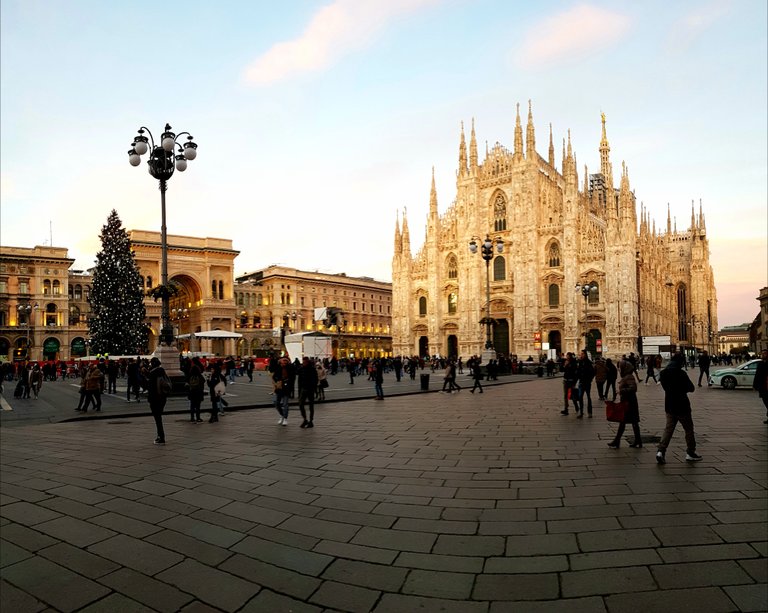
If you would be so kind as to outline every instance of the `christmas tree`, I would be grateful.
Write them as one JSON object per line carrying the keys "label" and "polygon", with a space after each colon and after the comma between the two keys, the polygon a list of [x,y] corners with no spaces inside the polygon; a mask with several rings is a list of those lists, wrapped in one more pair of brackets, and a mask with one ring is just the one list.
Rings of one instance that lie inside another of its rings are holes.
{"label": "christmas tree", "polygon": [[112,210],[100,234],[102,249],[97,255],[96,265],[93,274],[90,302],[92,317],[89,323],[92,350],[98,354],[121,355],[133,355],[146,352],[147,340],[146,315],[142,282],[131,248],[129,237],[116,211]]}

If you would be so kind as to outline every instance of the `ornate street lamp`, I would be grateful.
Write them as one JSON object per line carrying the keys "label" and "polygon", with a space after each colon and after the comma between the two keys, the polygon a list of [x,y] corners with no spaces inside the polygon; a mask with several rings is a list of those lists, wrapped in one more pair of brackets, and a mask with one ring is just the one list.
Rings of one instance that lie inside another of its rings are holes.
{"label": "ornate street lamp", "polygon": [[584,298],[584,304],[585,340],[585,350],[589,342],[589,328],[587,319],[589,296],[597,293],[598,289],[598,283],[591,281],[588,283],[577,283],[575,286],[575,291],[582,294]]}
{"label": "ornate street lamp", "polygon": [[[166,368],[178,363],[178,354],[174,346],[173,328],[170,321],[169,307],[171,290],[168,283],[166,209],[165,196],[168,181],[176,170],[182,172],[186,170],[188,160],[195,160],[197,152],[197,144],[193,142],[193,138],[188,132],[174,133],[170,125],[166,124],[164,131],[161,135],[159,144],[155,144],[151,131],[145,127],[140,128],[128,152],[130,165],[136,166],[140,165],[142,155],[149,152],[149,157],[147,162],[149,174],[158,181],[161,194],[161,251],[162,255],[161,270],[161,296],[162,300],[161,317],[161,328],[158,346],[154,352]],[[187,139],[183,144],[178,140],[187,134]]]}
{"label": "ornate street lamp", "polygon": [[[493,353],[491,357],[485,356],[482,361],[486,362],[490,359],[495,359],[495,354],[491,337],[491,326],[494,322],[490,315],[490,263],[494,256],[494,241],[487,235],[480,247],[480,252],[482,257],[486,264],[486,299],[485,316],[481,319],[480,323],[486,325],[486,340],[484,353]],[[471,253],[474,254],[478,252],[478,239],[473,237],[470,241],[468,246]],[[498,236],[495,241],[495,248],[498,253],[503,253],[504,241]]]}

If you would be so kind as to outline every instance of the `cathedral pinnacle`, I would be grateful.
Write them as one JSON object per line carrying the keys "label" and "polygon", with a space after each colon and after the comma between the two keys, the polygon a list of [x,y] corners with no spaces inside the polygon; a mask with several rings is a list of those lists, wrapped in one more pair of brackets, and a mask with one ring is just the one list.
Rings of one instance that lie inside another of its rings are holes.
{"label": "cathedral pinnacle", "polygon": [[552,125],[550,122],[549,127],[549,163],[551,167],[555,168],[555,155],[553,141]]}
{"label": "cathedral pinnacle", "polygon": [[607,137],[605,123],[606,121],[605,114],[601,112],[602,128],[602,136],[599,149],[600,153],[601,167],[600,171],[604,176],[608,182],[609,187],[613,188],[612,179],[612,171],[610,161],[610,148]]}
{"label": "cathedral pinnacle", "polygon": [[668,203],[667,227],[667,234],[671,234],[672,229],[671,220],[670,204]]}
{"label": "cathedral pinnacle", "polygon": [[459,175],[462,176],[467,173],[467,154],[465,138],[463,120],[461,123],[461,130],[459,152]]}
{"label": "cathedral pinnacle", "polygon": [[411,253],[410,248],[410,242],[408,225],[407,220],[407,209],[405,206],[403,210],[402,235],[402,252],[410,257]]}
{"label": "cathedral pinnacle", "polygon": [[519,108],[521,106],[517,102],[516,109],[516,119],[514,135],[514,156],[517,160],[523,156],[523,140],[522,131]]}
{"label": "cathedral pinnacle", "polygon": [[395,255],[401,254],[402,250],[402,236],[400,231],[399,216],[399,209],[397,212],[394,245],[394,251]]}
{"label": "cathedral pinnacle", "polygon": [[531,100],[529,100],[529,106],[527,127],[526,136],[526,157],[531,161],[535,160],[535,133],[533,121]]}
{"label": "cathedral pinnacle", "polygon": [[469,158],[470,168],[474,174],[476,171],[478,164],[477,141],[476,141],[474,117],[473,116],[471,125],[470,146],[470,151]]}
{"label": "cathedral pinnacle", "polygon": [[706,233],[706,229],[705,218],[703,213],[702,202],[700,198],[699,220],[699,224],[702,235]]}
{"label": "cathedral pinnacle", "polygon": [[430,217],[437,217],[438,213],[437,206],[437,198],[435,182],[435,176],[434,165],[432,168],[432,173],[430,195]]}

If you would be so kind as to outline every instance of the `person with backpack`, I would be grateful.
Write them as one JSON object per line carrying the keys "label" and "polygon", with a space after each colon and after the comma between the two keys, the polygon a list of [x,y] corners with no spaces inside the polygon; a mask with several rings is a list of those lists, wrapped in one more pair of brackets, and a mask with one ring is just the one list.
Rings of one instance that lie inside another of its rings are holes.
{"label": "person with backpack", "polygon": [[158,358],[153,356],[150,362],[150,367],[148,379],[148,400],[152,414],[156,424],[157,434],[154,444],[159,445],[165,444],[165,439],[162,415],[169,395],[171,391],[170,381]]}
{"label": "person with backpack", "polygon": [[687,394],[694,392],[695,388],[684,367],[686,358],[680,353],[676,353],[672,358],[669,364],[660,372],[660,383],[665,392],[665,402],[666,426],[662,437],[658,445],[658,450],[656,456],[657,463],[666,464],[665,454],[677,424],[679,422],[685,431],[686,449],[685,461],[690,462],[697,462],[703,458],[696,453],[696,442],[692,417],[691,404]]}
{"label": "person with backpack", "polygon": [[198,365],[193,363],[189,370],[187,381],[188,398],[190,402],[190,422],[195,423],[202,423],[201,412],[201,406],[204,395],[204,378]]}

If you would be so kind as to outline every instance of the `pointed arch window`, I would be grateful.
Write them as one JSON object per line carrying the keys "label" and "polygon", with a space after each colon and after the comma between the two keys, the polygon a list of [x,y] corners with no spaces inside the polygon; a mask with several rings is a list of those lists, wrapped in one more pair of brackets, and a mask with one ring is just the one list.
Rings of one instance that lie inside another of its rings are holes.
{"label": "pointed arch window", "polygon": [[493,264],[493,281],[502,281],[506,279],[506,264],[504,256],[499,256],[494,259]]}
{"label": "pointed arch window", "polygon": [[458,266],[457,261],[455,256],[451,255],[448,260],[447,267],[447,274],[449,279],[456,279],[458,276]]}
{"label": "pointed arch window", "polygon": [[555,241],[550,244],[548,248],[547,257],[548,267],[560,267],[560,249],[559,244]]}
{"label": "pointed arch window", "polygon": [[588,298],[588,305],[598,305],[600,301],[600,291],[599,284],[595,281],[591,282],[591,287]]}
{"label": "pointed arch window", "polygon": [[457,312],[457,308],[458,298],[457,293],[451,292],[448,296],[448,301],[447,305],[449,314],[454,314]]}
{"label": "pointed arch window", "polygon": [[548,303],[549,307],[558,307],[560,304],[560,292],[559,285],[553,283],[549,285],[548,292]]}
{"label": "pointed arch window", "polygon": [[507,211],[506,200],[502,194],[498,193],[493,204],[494,226],[494,231],[498,232],[507,230]]}
{"label": "pointed arch window", "polygon": [[422,296],[418,299],[419,316],[426,316],[427,312],[427,301],[426,297]]}

